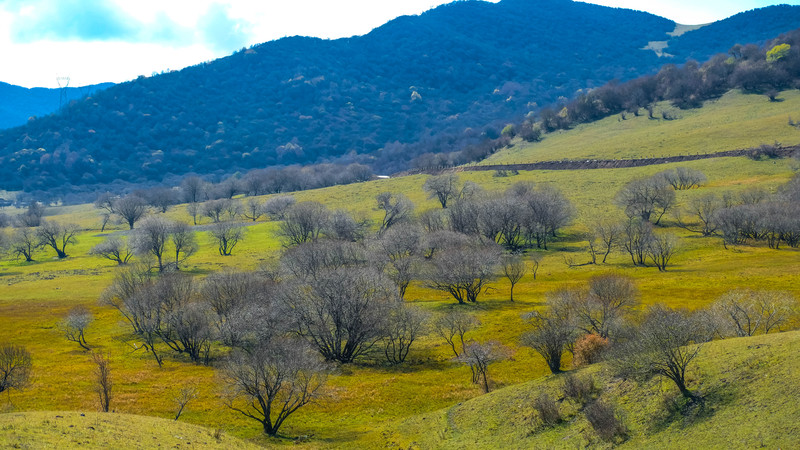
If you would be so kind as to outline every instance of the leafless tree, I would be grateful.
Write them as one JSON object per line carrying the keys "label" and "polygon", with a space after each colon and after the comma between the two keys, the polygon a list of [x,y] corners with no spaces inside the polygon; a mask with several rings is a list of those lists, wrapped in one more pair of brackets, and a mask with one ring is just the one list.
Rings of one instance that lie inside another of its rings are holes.
{"label": "leafless tree", "polygon": [[39,226],[45,211],[45,207],[38,202],[32,201],[28,206],[25,212],[15,217],[16,225],[18,227],[37,227]]}
{"label": "leafless tree", "polygon": [[31,355],[28,350],[21,346],[5,343],[0,345],[0,393],[14,389],[19,390],[24,388],[28,383],[32,366],[32,360]]}
{"label": "leafless tree", "polygon": [[205,199],[204,191],[206,190],[206,182],[196,176],[187,176],[182,181],[180,187],[183,198],[184,201],[188,203],[199,203]]}
{"label": "leafless tree", "polygon": [[326,229],[324,233],[328,238],[352,242],[361,241],[364,237],[369,226],[369,221],[365,219],[363,220],[356,220],[350,213],[345,210],[340,209],[333,212],[330,216]]}
{"label": "leafless tree", "polygon": [[286,247],[300,244],[318,239],[328,224],[330,213],[328,209],[320,203],[311,201],[307,201],[298,203],[290,207],[287,212],[284,221],[280,224],[279,235],[284,239]]}
{"label": "leafless tree", "polygon": [[787,293],[778,291],[735,290],[726,293],[713,303],[711,307],[711,312],[717,323],[717,330],[723,337],[734,336],[738,337],[747,336],[752,336],[758,333],[768,333],[774,329],[779,329],[797,315],[797,300]]}
{"label": "leafless tree", "polygon": [[596,334],[603,338],[608,338],[621,327],[623,319],[632,313],[638,304],[638,291],[632,279],[628,277],[616,274],[606,274],[593,277],[589,280],[589,287],[588,291],[578,289],[558,291],[558,299],[553,300],[569,309],[574,325],[584,333],[589,334]]}
{"label": "leafless tree", "polygon": [[659,224],[662,217],[675,204],[675,192],[667,181],[662,176],[654,176],[646,179],[634,180],[622,188],[617,195],[616,202],[622,207],[629,218],[640,218],[644,221],[651,221],[655,224]]}
{"label": "leafless tree", "polygon": [[130,239],[130,244],[136,254],[144,256],[149,255],[155,257],[157,261],[157,267],[159,271],[164,271],[166,266],[163,261],[169,240],[170,232],[174,224],[169,220],[160,216],[150,216],[143,220]]}
{"label": "leafless tree", "polygon": [[376,241],[376,246],[380,253],[387,258],[388,263],[385,269],[387,274],[398,287],[400,296],[404,298],[406,290],[411,281],[416,278],[419,272],[424,237],[422,231],[419,227],[408,224],[400,224],[385,231]]}
{"label": "leafless tree", "polygon": [[17,258],[24,257],[26,262],[30,262],[34,261],[33,256],[34,252],[41,248],[42,245],[34,228],[17,228],[11,235],[9,241],[9,251]]}
{"label": "leafless tree", "polygon": [[326,270],[332,269],[357,268],[367,265],[369,258],[365,249],[361,244],[343,241],[329,240],[319,240],[317,241],[309,242],[287,249],[280,261],[282,270],[286,273],[301,280],[315,279]]}
{"label": "leafless tree", "polygon": [[186,207],[187,213],[192,217],[193,221],[193,225],[198,225],[197,218],[200,213],[201,208],[200,204],[196,203],[188,203]]}
{"label": "leafless tree", "polygon": [[544,358],[551,372],[555,374],[561,372],[561,362],[563,354],[575,338],[575,326],[569,310],[554,300],[560,293],[556,291],[548,295],[548,309],[543,312],[533,312],[523,316],[533,326],[532,330],[522,335],[521,344],[532,348]]}
{"label": "leafless tree", "polygon": [[473,341],[467,344],[457,359],[471,368],[473,376],[473,381],[481,385],[484,393],[488,393],[490,389],[488,373],[489,364],[509,358],[510,350],[496,341],[492,341],[482,344]]}
{"label": "leafless tree", "polygon": [[93,315],[85,306],[77,306],[72,308],[62,320],[58,323],[57,327],[67,340],[71,341],[76,343],[86,350],[90,350],[87,342],[85,338],[85,330],[90,325],[93,320]]}
{"label": "leafless tree", "polygon": [[101,214],[102,221],[101,232],[104,232],[105,228],[110,220],[110,218],[115,212],[113,208],[114,202],[116,200],[116,196],[108,192],[100,194],[94,203],[95,208],[97,208],[103,211]]}
{"label": "leafless tree", "polygon": [[288,209],[296,203],[296,201],[294,197],[290,195],[281,195],[279,196],[271,197],[264,203],[263,207],[264,213],[268,215],[271,220],[283,220]]}
{"label": "leafless tree", "polygon": [[108,356],[94,351],[91,355],[92,360],[95,365],[95,392],[97,393],[100,407],[103,412],[109,412],[112,393],[113,384],[111,378],[110,362]]}
{"label": "leafless tree", "polygon": [[325,381],[326,368],[316,355],[301,340],[277,339],[250,353],[238,351],[233,354],[222,369],[222,377],[228,388],[226,402],[228,407],[261,424],[265,433],[271,436],[275,436],[286,419],[300,408],[314,400]]}
{"label": "leafless tree", "polygon": [[174,255],[174,269],[179,270],[180,266],[183,262],[197,251],[198,246],[194,232],[188,224],[176,221],[171,224],[169,231],[169,238],[172,245],[172,251]]}
{"label": "leafless tree", "polygon": [[387,359],[390,364],[399,364],[404,362],[414,341],[418,339],[425,331],[425,324],[429,315],[425,312],[418,308],[405,305],[401,303],[391,310],[385,332],[384,341],[384,353]]}
{"label": "leafless tree", "polygon": [[136,194],[142,198],[157,211],[164,213],[168,212],[169,207],[178,203],[179,201],[179,196],[177,191],[167,187],[154,187],[141,191],[136,191]]}
{"label": "leafless tree", "polygon": [[594,239],[600,242],[601,246],[599,248],[603,255],[602,263],[605,264],[607,262],[607,258],[613,250],[614,248],[618,246],[623,236],[624,228],[620,223],[609,219],[599,219],[594,225],[592,233]]}
{"label": "leafless tree", "polygon": [[645,266],[648,253],[653,237],[652,225],[648,222],[637,217],[634,217],[625,222],[624,231],[622,242],[622,247],[628,252],[631,257],[633,264],[637,266]]}
{"label": "leafless tree", "polygon": [[197,388],[190,387],[186,387],[182,389],[172,397],[172,402],[176,405],[177,409],[176,414],[174,420],[177,421],[181,415],[188,403],[198,398],[198,393]]}
{"label": "leafless tree", "polygon": [[612,364],[618,374],[648,377],[654,375],[660,375],[672,380],[685,398],[692,400],[699,400],[698,396],[691,392],[686,385],[686,373],[689,366],[701,350],[704,339],[704,335],[687,311],[672,309],[659,305],[649,307],[644,320],[631,337],[614,348]]}
{"label": "leafless tree", "polygon": [[240,180],[236,177],[239,175],[235,175],[227,178],[215,186],[214,189],[215,197],[223,199],[232,199],[236,195],[242,191]]}
{"label": "leafless tree", "polygon": [[495,243],[483,244],[476,241],[468,240],[461,245],[449,246],[436,251],[427,264],[425,270],[425,282],[428,287],[450,293],[459,304],[476,302],[483,288],[494,278],[501,254],[499,247]]}
{"label": "leafless tree", "polygon": [[669,233],[654,233],[647,250],[648,255],[659,270],[659,271],[664,272],[671,259],[676,252],[678,245],[677,235]]}
{"label": "leafless tree", "polygon": [[65,258],[68,256],[66,252],[66,246],[77,242],[76,234],[80,228],[74,224],[63,224],[53,221],[42,220],[40,225],[37,229],[36,233],[38,238],[43,246],[48,246],[54,249],[59,259]]}
{"label": "leafless tree", "polygon": [[432,209],[421,212],[418,219],[420,224],[426,232],[431,233],[443,231],[447,228],[446,219],[446,214],[441,209]]}
{"label": "leafless tree", "polygon": [[428,177],[423,186],[424,190],[429,193],[429,198],[435,198],[439,201],[443,208],[447,208],[448,200],[455,198],[459,191],[459,177],[453,173],[448,173],[440,175]]}
{"label": "leafless tree", "polygon": [[218,223],[222,221],[233,220],[241,213],[241,205],[229,198],[221,198],[223,199],[211,200],[206,201],[202,206],[202,214],[210,218],[214,223]]}
{"label": "leafless tree", "polygon": [[472,315],[461,310],[452,310],[440,316],[434,321],[433,326],[434,331],[445,340],[452,350],[456,358],[460,355],[459,349],[462,353],[465,346],[465,337],[466,333],[480,325],[480,322]]}
{"label": "leafless tree", "polygon": [[379,230],[382,232],[399,223],[406,222],[412,219],[414,208],[414,204],[405,196],[401,194],[394,194],[390,192],[382,192],[376,196],[377,208],[384,211],[384,215]]}
{"label": "leafless tree", "polygon": [[711,236],[718,228],[716,217],[717,213],[724,205],[723,201],[715,193],[710,193],[692,199],[687,203],[686,212],[696,223],[686,223],[679,210],[676,210],[676,221],[679,226],[689,231],[702,234],[704,236]]}
{"label": "leafless tree", "polygon": [[129,248],[126,241],[118,237],[112,236],[95,246],[90,250],[89,254],[99,256],[115,262],[119,265],[124,265],[128,263],[133,256],[133,252]]}
{"label": "leafless tree", "polygon": [[393,284],[379,272],[365,268],[341,268],[324,270],[314,278],[287,289],[284,295],[285,302],[292,317],[292,322],[297,332],[308,339],[312,344],[327,360],[348,363],[362,355],[385,336],[390,311],[398,304],[397,292]]}
{"label": "leafless tree", "polygon": [[527,273],[527,268],[524,260],[519,255],[508,255],[503,258],[502,264],[503,274],[509,281],[511,285],[510,292],[510,301],[514,302],[513,291],[515,286],[523,277]]}
{"label": "leafless tree", "polygon": [[242,216],[254,222],[256,221],[265,214],[262,202],[254,198],[248,199],[243,208]]}
{"label": "leafless tree", "polygon": [[241,224],[232,222],[217,222],[212,225],[209,230],[209,234],[217,241],[219,254],[223,256],[229,256],[239,241],[244,238],[246,231],[244,227]]}
{"label": "leafless tree", "polygon": [[128,224],[130,229],[133,229],[135,223],[144,217],[147,212],[147,203],[141,198],[134,195],[129,195],[115,200],[113,204],[113,210],[118,215]]}
{"label": "leafless tree", "polygon": [[674,170],[667,170],[657,174],[661,176],[676,190],[686,190],[694,188],[698,188],[706,182],[707,180],[706,176],[700,171],[685,167],[679,167]]}

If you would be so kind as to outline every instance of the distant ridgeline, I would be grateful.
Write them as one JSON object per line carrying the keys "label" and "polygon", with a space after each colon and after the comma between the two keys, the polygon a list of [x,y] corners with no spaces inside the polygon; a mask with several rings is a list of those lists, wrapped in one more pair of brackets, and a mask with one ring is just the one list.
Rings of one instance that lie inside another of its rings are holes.
{"label": "distant ridgeline", "polygon": [[[406,169],[415,158],[477,147],[476,155],[491,149],[504,124],[539,111],[540,106],[575,96],[580,89],[596,88],[613,79],[628,80],[652,73],[667,62],[682,63],[690,56],[703,60],[738,43],[761,42],[800,24],[800,7],[771,7],[747,12],[671,39],[668,33],[676,28],[672,21],[645,13],[568,1],[504,0],[498,3],[454,2],[418,16],[398,18],[364,36],[334,40],[293,37],[258,45],[222,59],[174,72],[120,84],[69,105],[60,112],[0,133],[0,189],[28,191],[79,188],[112,183],[151,183],[188,173],[223,175],[256,168],[325,162],[366,164],[383,173]],[[645,49],[650,41],[668,41],[667,58]]]}
{"label": "distant ridgeline", "polygon": [[67,104],[71,101],[81,99],[98,91],[113,86],[113,82],[79,87],[68,87],[64,89],[32,88],[25,88],[0,82],[0,129],[4,129],[23,125],[32,117],[41,117],[56,112],[63,102]]}

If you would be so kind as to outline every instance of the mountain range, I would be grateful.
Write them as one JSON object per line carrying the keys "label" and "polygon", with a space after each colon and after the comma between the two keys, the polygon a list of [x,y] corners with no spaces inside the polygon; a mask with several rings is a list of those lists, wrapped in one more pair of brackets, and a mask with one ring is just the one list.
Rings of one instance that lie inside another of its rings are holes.
{"label": "mountain range", "polygon": [[[595,88],[615,79],[626,80],[654,72],[666,63],[682,64],[692,57],[701,61],[738,43],[761,43],[800,24],[800,6],[779,5],[746,12],[677,36],[669,34],[677,27],[672,21],[646,13],[564,0],[503,0],[496,4],[475,1],[455,2],[416,16],[402,16],[362,36],[333,40],[292,37],[253,46],[227,57],[177,71],[121,83],[71,102],[53,114],[28,120],[24,125],[0,131],[0,189],[28,191],[107,188],[115,183],[156,183],[188,173],[218,176],[256,168],[325,162],[359,162],[387,172],[405,169],[420,155],[455,150],[496,136],[505,124],[536,113],[541,106],[565,100],[581,90]],[[662,57],[646,47],[653,41],[667,41]]]}

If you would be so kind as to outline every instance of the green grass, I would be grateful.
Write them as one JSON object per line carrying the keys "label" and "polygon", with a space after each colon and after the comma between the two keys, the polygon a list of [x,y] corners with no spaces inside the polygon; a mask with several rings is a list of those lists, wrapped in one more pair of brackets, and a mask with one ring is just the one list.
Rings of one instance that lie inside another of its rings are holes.
{"label": "green grass", "polygon": [[231,436],[226,433],[180,422],[151,417],[122,414],[89,412],[85,413],[71,412],[49,412],[0,413],[0,447],[9,448],[119,448],[134,449],[157,448],[179,448],[183,446],[206,449],[257,448],[257,446]]}
{"label": "green grass", "polygon": [[[796,350],[800,342],[800,331],[712,342],[704,346],[689,372],[690,388],[704,397],[706,407],[685,413],[672,412],[665,404],[680,397],[671,381],[657,379],[643,384],[614,378],[602,363],[575,371],[578,376],[592,377],[600,391],[598,397],[617,406],[629,431],[627,440],[618,447],[625,448],[677,449],[690,448],[794,448],[798,442],[800,407],[796,400],[800,394],[800,357]],[[611,447],[598,438],[574,401],[564,399],[562,388],[565,374],[548,376],[490,393],[448,408],[398,421],[376,431],[372,436],[375,446],[399,448],[558,448]],[[539,427],[532,401],[543,392],[558,400],[565,421],[551,428]]]}
{"label": "green grass", "polygon": [[543,140],[537,143],[528,143],[518,139],[514,141],[515,146],[492,155],[479,164],[510,164],[567,159],[571,160],[594,159],[631,159],[670,156],[702,154],[755,147],[776,142],[786,145],[800,145],[800,130],[788,125],[788,118],[800,119],[800,91],[794,90],[780,93],[781,102],[769,102],[766,97],[759,95],[746,95],[731,91],[717,100],[707,102],[702,109],[679,110],[663,102],[655,107],[656,117],[660,117],[660,111],[666,110],[678,118],[674,120],[650,120],[644,109],[638,118],[629,113],[626,120],[621,120],[618,114],[593,123],[577,125],[574,129],[546,134]]}

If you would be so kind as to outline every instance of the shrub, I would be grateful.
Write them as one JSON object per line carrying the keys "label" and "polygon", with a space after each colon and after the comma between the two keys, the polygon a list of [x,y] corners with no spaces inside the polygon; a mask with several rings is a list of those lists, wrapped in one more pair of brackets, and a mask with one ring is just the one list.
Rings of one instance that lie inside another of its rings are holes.
{"label": "shrub", "polygon": [[613,406],[601,401],[597,401],[588,406],[585,410],[585,415],[592,427],[601,439],[608,442],[618,441],[623,441],[627,433],[627,427],[623,424],[621,419]]}
{"label": "shrub", "polygon": [[561,416],[557,403],[546,393],[541,393],[534,399],[533,404],[534,409],[537,411],[539,418],[543,426],[553,426],[561,421]]}
{"label": "shrub", "polygon": [[597,334],[591,333],[581,337],[575,342],[574,351],[573,366],[578,367],[599,362],[603,353],[609,346],[609,342],[608,338],[604,338]]}
{"label": "shrub", "polygon": [[564,385],[563,390],[565,397],[573,399],[583,406],[590,398],[594,390],[594,379],[590,376],[583,378],[573,374],[568,374],[564,380]]}

